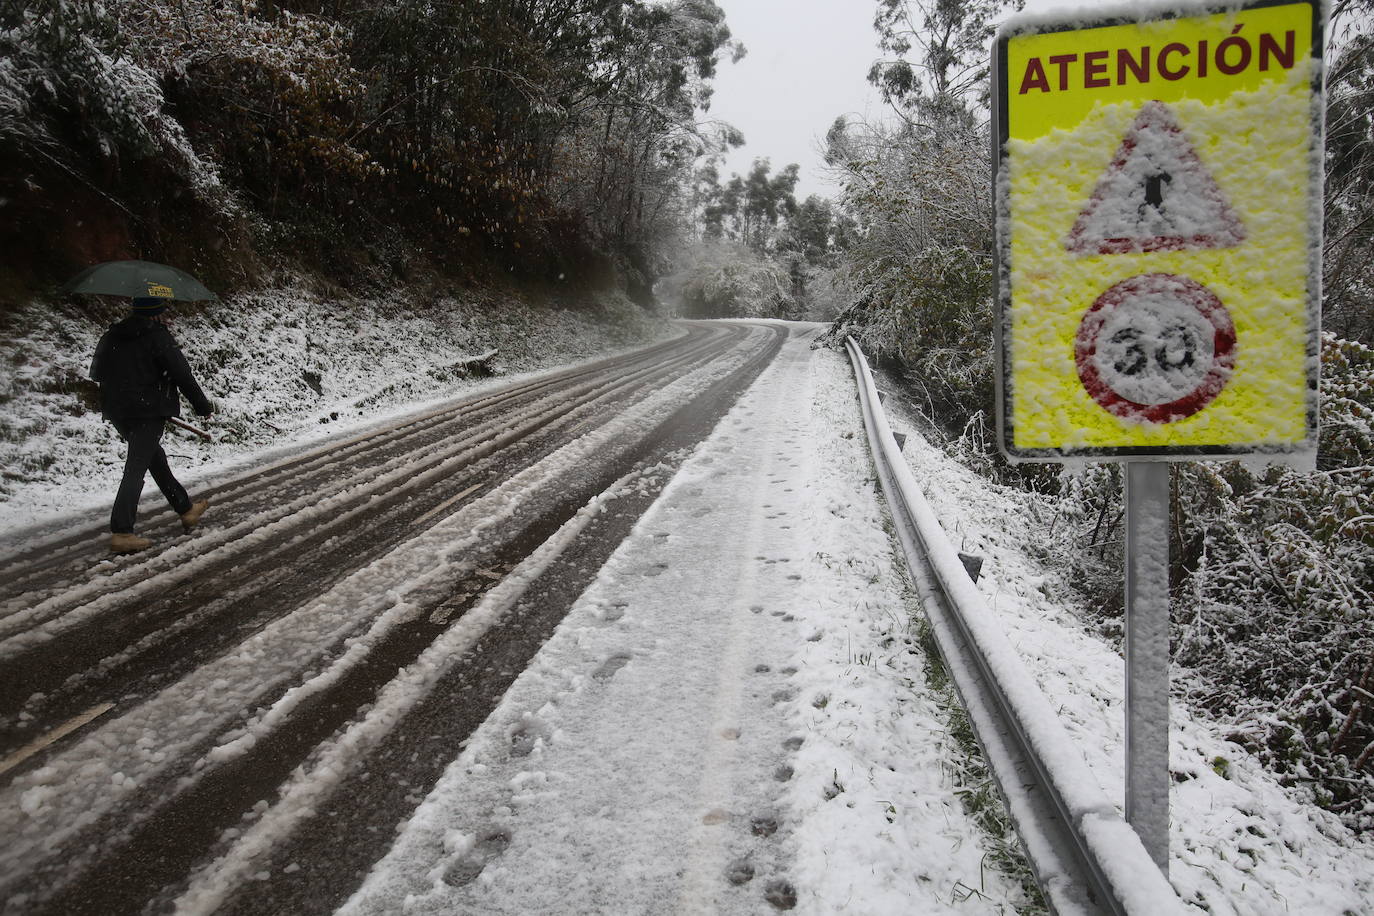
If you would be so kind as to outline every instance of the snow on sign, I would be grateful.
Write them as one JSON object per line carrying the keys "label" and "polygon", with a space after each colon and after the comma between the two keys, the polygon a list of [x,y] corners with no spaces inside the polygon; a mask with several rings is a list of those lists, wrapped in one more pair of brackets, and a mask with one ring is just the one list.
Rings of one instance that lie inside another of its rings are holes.
{"label": "snow on sign", "polygon": [[1303,463],[1315,454],[1321,211],[1321,54],[1325,12],[1319,0],[1163,8],[1157,5],[1016,16],[1000,30],[995,50],[1000,328],[999,424],[1003,448],[1012,460],[1061,460],[1069,457],[1174,459],[1265,452]]}

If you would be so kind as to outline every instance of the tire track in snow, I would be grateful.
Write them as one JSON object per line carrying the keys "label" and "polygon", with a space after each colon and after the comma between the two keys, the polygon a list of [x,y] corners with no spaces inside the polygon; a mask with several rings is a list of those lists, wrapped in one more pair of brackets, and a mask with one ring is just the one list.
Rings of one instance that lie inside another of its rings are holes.
{"label": "tire track in snow", "polygon": [[[720,346],[718,335],[709,333],[678,354],[609,379],[602,372],[561,397],[549,397],[521,416],[496,417],[417,462],[409,453],[391,457],[383,467],[366,469],[333,494],[304,494],[271,512],[251,516],[228,528],[213,530],[109,577],[114,584],[80,585],[48,603],[69,606],[66,615],[10,636],[0,647],[7,675],[0,689],[0,712],[8,714],[0,748],[23,744],[41,722],[59,719],[97,701],[126,694],[130,683],[163,683],[279,616],[412,533],[410,519],[478,480],[497,479],[549,452],[577,423],[591,424],[642,395],[655,383],[704,363]],[[410,500],[413,492],[425,492],[431,501],[423,506]],[[525,455],[511,453],[517,442]]]}
{"label": "tire track in snow", "polygon": [[[204,491],[214,498],[217,512],[238,500],[260,496],[272,484],[288,478],[300,485],[316,482],[307,473],[326,478],[345,462],[356,470],[372,466],[372,457],[399,447],[413,451],[446,434],[455,421],[465,421],[486,410],[509,411],[560,387],[607,371],[660,362],[661,357],[683,347],[683,337],[650,347],[464,398],[451,405],[412,416],[398,422],[259,467]],[[46,535],[25,538],[25,548],[0,560],[0,620],[24,606],[14,599],[48,588],[65,587],[71,579],[90,572],[90,558],[106,529],[84,523]],[[175,520],[171,512],[161,507],[139,514],[139,529],[171,525]],[[690,329],[686,335],[708,340],[717,335]],[[148,502],[158,504],[156,494]]]}
{"label": "tire track in snow", "polygon": [[[665,368],[710,351],[719,333],[691,331],[689,337],[624,356],[612,364],[599,363],[460,401],[455,405],[294,458],[254,471],[238,480],[208,489],[217,515],[242,507],[241,516],[268,512],[273,518],[290,514],[274,507],[283,483],[296,492],[335,493],[384,470],[396,457],[427,449],[447,437],[496,418],[515,416],[546,398],[565,399],[572,385],[651,368]],[[113,591],[121,584],[118,575],[106,575],[114,562],[91,568],[90,557],[104,530],[92,527],[56,543],[46,543],[3,561],[5,598],[0,603],[0,637],[16,628],[12,618],[32,613],[32,606],[45,597],[44,589],[70,593],[72,579],[92,576],[93,585]],[[164,508],[140,516],[143,527],[171,525],[176,519]],[[143,569],[169,546],[166,542],[121,563]],[[75,557],[79,564],[56,571],[51,567]],[[51,580],[35,584],[34,579]]]}
{"label": "tire track in snow", "polygon": [[[190,691],[172,704],[147,704],[147,709],[134,709],[122,719],[143,714],[142,720],[104,727],[84,740],[85,756],[75,748],[48,765],[40,778],[24,777],[8,791],[13,801],[16,788],[22,791],[17,807],[46,822],[11,824],[23,828],[6,857],[4,872],[10,879],[7,893],[27,906],[51,912],[82,911],[84,906],[148,898],[171,872],[179,879],[177,869],[188,865],[205,847],[178,843],[179,831],[198,824],[201,837],[207,824],[218,833],[237,821],[242,813],[264,795],[272,795],[274,784],[270,773],[246,782],[219,781],[228,788],[219,811],[209,811],[177,799],[194,797],[195,787],[212,785],[205,777],[226,763],[213,759],[213,745],[234,719],[248,719],[248,731],[257,726],[248,713],[253,705],[283,694],[281,685],[263,684],[268,696],[235,697],[218,719],[206,725],[207,713],[196,704],[212,696],[217,685],[234,683],[234,666],[245,672],[258,670],[265,658],[238,658],[232,653],[223,659],[224,670],[197,672],[201,692]],[[443,603],[452,590],[453,580],[474,564],[464,561],[425,579],[425,563],[418,563],[415,572],[422,581],[407,594],[386,596],[380,603],[391,607],[364,608],[365,616],[390,615],[390,624],[397,633],[427,617],[426,611]],[[607,441],[581,447],[584,457],[573,467],[563,466],[561,484],[572,481],[576,493],[603,484],[606,472],[586,459],[607,452]],[[154,752],[167,758],[166,765],[142,769],[134,779],[119,771],[121,748],[129,766],[138,769],[149,734],[183,735],[189,724],[192,737]],[[113,791],[99,783],[78,788],[71,798],[58,798],[44,792],[63,780],[62,774],[93,765],[113,781]],[[434,526],[431,549],[453,542],[453,535],[472,520],[480,505],[464,503],[458,514]],[[336,705],[346,709],[342,724],[366,697],[349,696],[341,700],[335,693],[315,705],[304,704],[284,720],[291,723]],[[233,758],[259,765],[270,761],[279,772],[281,763],[270,738],[260,734],[261,749],[255,754],[253,748]],[[387,638],[384,633],[364,655],[378,672],[386,669],[388,663],[398,661],[387,653]],[[756,373],[776,347],[759,348],[757,342],[737,345],[735,353],[755,352],[745,367]],[[503,497],[494,492],[486,497],[499,511],[503,498],[507,506],[531,495],[515,486]],[[701,393],[702,384],[685,375],[676,382],[679,399]],[[123,827],[125,836],[103,841],[107,828]],[[169,706],[171,718],[154,719],[153,712],[158,705]],[[39,842],[61,854],[51,858],[46,852],[32,853]],[[183,760],[198,759],[199,769],[185,774]],[[652,449],[660,438],[648,434],[640,449]],[[664,405],[654,409],[665,419],[671,415],[665,395]],[[460,539],[456,549],[470,548],[477,538]],[[253,638],[263,644],[273,626]],[[300,757],[286,754],[288,771]],[[271,652],[272,646],[260,645],[252,651]],[[66,816],[49,808],[64,804]],[[174,783],[170,797],[164,797],[168,783]],[[261,766],[244,767],[261,775]],[[729,377],[737,379],[747,372],[737,371]],[[751,340],[773,335],[754,333]],[[214,788],[201,790],[215,796]],[[346,683],[346,674],[335,682]],[[130,874],[135,862],[142,865]],[[405,640],[390,644],[393,649]]]}

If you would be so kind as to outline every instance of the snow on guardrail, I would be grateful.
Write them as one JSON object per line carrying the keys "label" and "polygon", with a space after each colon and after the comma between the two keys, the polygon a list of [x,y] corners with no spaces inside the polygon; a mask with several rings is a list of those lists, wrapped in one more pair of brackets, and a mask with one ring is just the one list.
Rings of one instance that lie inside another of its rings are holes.
{"label": "snow on guardrail", "polygon": [[888,424],[868,364],[856,342],[847,337],[846,344],[855,372],[873,457],[910,570],[951,677],[966,708],[1042,890],[1054,911],[1060,914],[1165,914],[1185,912],[1184,906],[1135,833],[1104,794],[1049,703],[992,616],[906,464]]}

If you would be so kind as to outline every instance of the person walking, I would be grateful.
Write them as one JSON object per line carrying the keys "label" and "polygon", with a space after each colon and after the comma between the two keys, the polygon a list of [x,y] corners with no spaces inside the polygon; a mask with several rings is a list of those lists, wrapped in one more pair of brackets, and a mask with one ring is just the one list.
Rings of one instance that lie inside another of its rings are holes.
{"label": "person walking", "polygon": [[179,392],[187,398],[198,416],[209,417],[214,407],[199,387],[185,358],[166,325],[169,299],[134,297],[129,315],[110,327],[98,341],[89,376],[99,384],[102,413],[128,445],[123,475],[111,512],[109,550],[120,555],[150,548],[152,541],[134,534],[135,519],[145,477],[149,471],[173,510],[179,515],[186,531],[195,526],[210,504],[207,498],[192,500],[173,474],[160,443],[166,419],[180,416]]}

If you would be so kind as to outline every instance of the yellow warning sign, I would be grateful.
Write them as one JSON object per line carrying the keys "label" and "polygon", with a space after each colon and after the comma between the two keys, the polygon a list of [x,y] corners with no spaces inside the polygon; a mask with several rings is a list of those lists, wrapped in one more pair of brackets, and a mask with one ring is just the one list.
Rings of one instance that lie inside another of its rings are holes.
{"label": "yellow warning sign", "polygon": [[1302,1],[1146,20],[1047,25],[1043,17],[1004,27],[996,46],[1001,337],[1000,418],[1003,448],[1012,459],[1059,459],[1070,456],[1180,458],[1253,452],[1304,453],[1315,451],[1321,199],[1320,5]]}

